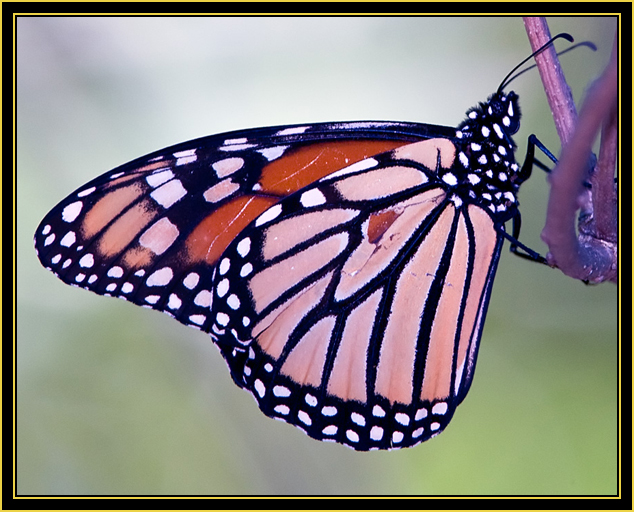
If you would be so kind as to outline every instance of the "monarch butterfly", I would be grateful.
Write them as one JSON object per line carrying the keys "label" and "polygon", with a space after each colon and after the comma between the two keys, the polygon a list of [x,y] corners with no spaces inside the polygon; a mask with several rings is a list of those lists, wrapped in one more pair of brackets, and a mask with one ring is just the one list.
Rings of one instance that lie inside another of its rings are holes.
{"label": "monarch butterfly", "polygon": [[[297,426],[315,439],[342,443],[356,450],[393,449],[412,446],[441,433],[470,388],[491,290],[504,239],[530,259],[545,260],[519,242],[518,188],[531,174],[535,144],[555,160],[532,136],[524,166],[515,163],[513,135],[519,130],[520,114],[517,93],[502,91],[525,60],[505,77],[495,94],[467,112],[467,119],[456,128],[403,122],[345,122],[269,127],[214,135],[173,146],[127,163],[83,185],[49,212],[35,232],[35,246],[41,263],[66,283],[161,311],[182,323],[209,333],[226,361],[235,384],[251,392],[264,414]],[[504,224],[514,220],[513,237],[506,232]],[[549,47],[560,34],[528,58]]]}

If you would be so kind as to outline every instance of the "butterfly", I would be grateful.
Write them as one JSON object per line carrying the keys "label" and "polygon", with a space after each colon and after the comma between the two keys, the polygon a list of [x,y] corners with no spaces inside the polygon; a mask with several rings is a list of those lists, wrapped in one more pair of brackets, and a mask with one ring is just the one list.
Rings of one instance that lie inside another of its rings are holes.
{"label": "butterfly", "polygon": [[[210,136],[163,149],[119,167],[83,185],[51,210],[35,232],[35,247],[41,263],[65,283],[166,313],[181,323],[208,333],[225,359],[235,384],[251,392],[265,415],[293,424],[317,440],[340,442],[356,450],[393,449],[415,445],[443,432],[471,385],[491,290],[504,239],[510,240],[512,249],[530,259],[545,261],[517,240],[519,233],[518,189],[532,172],[535,145],[557,161],[533,136],[523,166],[515,161],[513,136],[521,126],[518,95],[503,91],[516,67],[486,101],[468,110],[466,119],[456,128],[415,123],[389,122],[318,123],[244,130]],[[512,236],[504,227],[509,220],[515,222]]]}

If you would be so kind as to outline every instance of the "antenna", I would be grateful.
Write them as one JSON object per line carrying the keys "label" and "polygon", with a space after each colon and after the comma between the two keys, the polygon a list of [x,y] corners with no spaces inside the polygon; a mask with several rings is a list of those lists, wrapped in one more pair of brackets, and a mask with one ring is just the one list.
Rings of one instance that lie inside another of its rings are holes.
{"label": "antenna", "polygon": [[551,38],[550,40],[537,50],[529,56],[523,60],[509,72],[500,85],[497,92],[499,93],[516,77],[512,77],[513,73],[528,61],[536,56],[545,50],[549,47],[553,45],[554,41],[560,38],[565,39],[570,42],[574,42],[573,38],[570,34],[566,33],[560,33]]}

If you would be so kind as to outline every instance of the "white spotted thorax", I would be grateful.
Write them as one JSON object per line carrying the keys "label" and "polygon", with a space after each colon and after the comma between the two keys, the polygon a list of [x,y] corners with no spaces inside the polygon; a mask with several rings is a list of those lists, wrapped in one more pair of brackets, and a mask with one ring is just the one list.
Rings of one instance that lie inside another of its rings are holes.
{"label": "white spotted thorax", "polygon": [[[460,167],[453,176],[453,169],[450,176],[452,184],[463,188],[472,200],[476,200],[493,214],[500,214],[500,218],[505,218],[504,212],[513,212],[517,205],[517,190],[524,179],[520,174],[520,168],[514,158],[515,146],[511,137],[519,129],[520,113],[517,94],[512,91],[508,93],[495,93],[485,102],[467,112],[467,119],[458,126],[456,133],[461,149],[456,157]],[[444,182],[449,181],[443,176]]]}

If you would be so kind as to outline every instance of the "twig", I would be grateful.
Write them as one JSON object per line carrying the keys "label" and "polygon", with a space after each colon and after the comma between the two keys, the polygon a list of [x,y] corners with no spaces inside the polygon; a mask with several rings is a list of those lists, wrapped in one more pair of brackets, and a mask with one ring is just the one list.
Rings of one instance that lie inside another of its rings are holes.
{"label": "twig", "polygon": [[[541,237],[549,248],[548,261],[567,275],[588,282],[596,283],[608,280],[617,282],[617,266],[616,197],[613,184],[617,145],[616,122],[618,85],[616,43],[610,63],[603,74],[589,89],[586,100],[577,119],[572,96],[559,67],[555,52],[543,52],[536,60],[562,144],[562,153],[559,163],[550,175],[551,191],[549,199],[546,223]],[[541,18],[524,18],[531,45],[536,49],[551,37],[546,22]],[[594,157],[591,152],[592,145],[602,124],[604,126],[598,170],[592,178],[592,193],[582,186],[588,179]],[[578,237],[575,230],[575,215],[581,207]]]}
{"label": "twig", "polygon": [[[577,120],[577,113],[572,94],[560,65],[555,47],[552,46],[535,57],[535,61],[543,83],[549,105],[552,112],[558,134],[563,145],[569,141]],[[552,39],[545,17],[524,17],[524,23],[533,52]]]}

